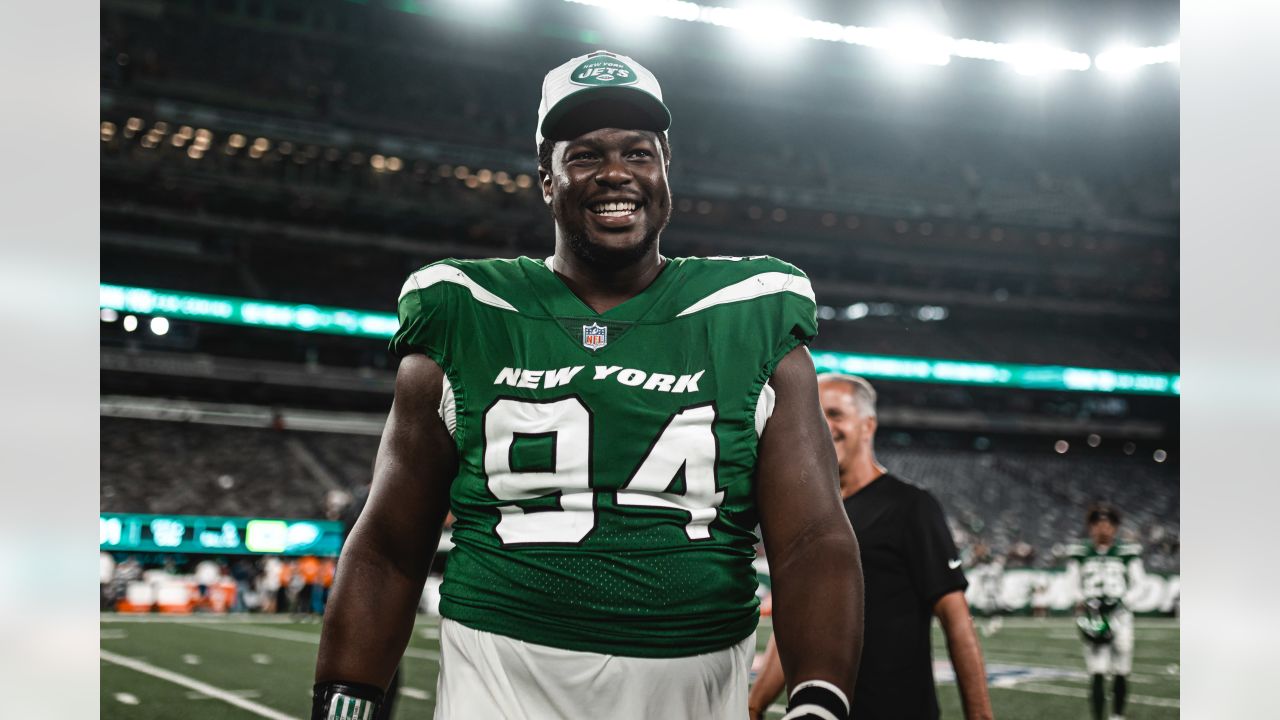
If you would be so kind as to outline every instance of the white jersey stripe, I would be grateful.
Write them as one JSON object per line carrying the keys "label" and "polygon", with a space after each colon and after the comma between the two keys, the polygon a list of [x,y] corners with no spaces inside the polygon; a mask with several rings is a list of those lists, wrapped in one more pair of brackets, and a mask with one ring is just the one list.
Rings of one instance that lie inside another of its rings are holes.
{"label": "white jersey stripe", "polygon": [[447,374],[442,374],[442,394],[440,404],[438,410],[438,414],[444,422],[450,435],[456,437],[456,401],[452,386]]}
{"label": "white jersey stripe", "polygon": [[806,298],[813,303],[815,298],[810,281],[806,277],[780,272],[767,272],[758,274],[723,288],[705,297],[679,313],[677,317],[690,315],[718,305],[742,301],[782,292],[790,292]]}
{"label": "white jersey stripe", "polygon": [[440,282],[450,282],[467,288],[477,301],[490,306],[506,310],[518,312],[514,306],[495,294],[481,286],[459,269],[448,265],[433,265],[413,273],[402,286],[399,299],[412,290],[423,289]]}

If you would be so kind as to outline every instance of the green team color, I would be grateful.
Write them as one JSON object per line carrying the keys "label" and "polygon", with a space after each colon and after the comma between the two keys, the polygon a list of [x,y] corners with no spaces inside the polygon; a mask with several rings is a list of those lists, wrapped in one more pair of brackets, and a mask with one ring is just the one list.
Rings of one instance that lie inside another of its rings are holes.
{"label": "green team color", "polygon": [[1086,541],[1068,546],[1066,553],[1071,560],[1079,563],[1080,571],[1081,593],[1086,600],[1097,599],[1109,602],[1122,603],[1130,585],[1130,569],[1132,564],[1141,562],[1141,545],[1129,543],[1114,543],[1101,552],[1092,542]]}
{"label": "green team color", "polygon": [[441,614],[473,628],[557,648],[638,657],[680,657],[724,649],[751,634],[759,620],[753,547],[758,520],[753,483],[759,429],[772,406],[772,390],[765,385],[783,355],[816,335],[815,305],[809,279],[788,263],[764,256],[747,258],[671,258],[648,289],[609,311],[596,313],[576,297],[542,259],[440,261],[413,273],[399,300],[400,329],[390,343],[394,354],[426,353],[444,369],[446,378],[441,412],[459,450],[459,469],[451,490],[454,545],[442,589]]}

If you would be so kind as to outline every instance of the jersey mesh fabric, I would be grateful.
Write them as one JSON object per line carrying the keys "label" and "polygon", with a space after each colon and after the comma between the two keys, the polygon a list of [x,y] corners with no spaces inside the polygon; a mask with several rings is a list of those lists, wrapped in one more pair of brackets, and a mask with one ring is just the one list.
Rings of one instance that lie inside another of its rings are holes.
{"label": "jersey mesh fabric", "polygon": [[[638,657],[679,657],[723,649],[751,634],[758,620],[753,530],[758,521],[752,482],[756,458],[755,405],[761,390],[783,355],[816,335],[815,307],[807,279],[795,267],[771,258],[671,259],[645,292],[602,314],[588,308],[539,260],[442,261],[414,275],[431,280],[452,271],[429,269],[443,265],[461,270],[466,278],[407,284],[400,302],[401,328],[390,344],[394,354],[426,353],[443,367],[455,392],[459,472],[451,488],[454,544],[441,590],[441,614],[470,627],[552,647]],[[525,533],[517,543],[499,527],[515,514],[527,527],[559,520],[569,507],[590,529],[543,543]],[[699,530],[679,501],[699,478],[714,477],[715,513]],[[563,409],[575,424],[520,433],[519,424],[552,412]],[[519,500],[500,488],[509,471],[526,473]],[[641,468],[677,469],[637,492]],[[584,341],[584,328],[603,328],[606,342],[592,351]],[[679,451],[687,445],[698,451],[681,465]],[[504,435],[494,428],[518,428]]]}

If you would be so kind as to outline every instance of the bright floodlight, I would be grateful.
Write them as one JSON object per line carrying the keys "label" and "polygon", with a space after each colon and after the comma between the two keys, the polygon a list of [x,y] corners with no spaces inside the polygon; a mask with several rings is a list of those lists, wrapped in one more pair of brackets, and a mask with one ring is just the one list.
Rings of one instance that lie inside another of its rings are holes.
{"label": "bright floodlight", "polygon": [[134,332],[138,326],[138,318],[133,315],[126,315],[122,322],[123,329],[127,332]]}
{"label": "bright floodlight", "polygon": [[153,317],[150,321],[149,326],[152,333],[159,336],[166,335],[170,328],[170,324],[168,319],[164,317]]}
{"label": "bright floodlight", "polygon": [[858,302],[847,307],[844,312],[846,320],[856,320],[867,316],[871,310],[866,303]]}
{"label": "bright floodlight", "polygon": [[1098,55],[1095,64],[1098,69],[1113,74],[1125,74],[1143,66],[1156,64],[1180,62],[1180,40],[1163,46],[1151,47],[1118,46]]}
{"label": "bright floodlight", "polygon": [[604,8],[615,18],[658,17],[718,26],[737,30],[756,40],[761,48],[774,49],[782,39],[807,39],[842,43],[877,49],[907,62],[947,65],[952,56],[1013,64],[1022,74],[1036,74],[1049,70],[1087,71],[1093,64],[1088,54],[1050,47],[1018,45],[952,37],[942,34],[890,28],[847,25],[803,17],[773,5],[763,5],[753,8],[717,6],[677,0],[565,0],[570,3]]}
{"label": "bright floodlight", "polygon": [[1005,61],[1011,63],[1019,74],[1028,75],[1037,75],[1047,72],[1067,69],[1072,70],[1087,70],[1092,62],[1087,54],[1068,51],[1050,45],[1039,43],[1008,45]]}
{"label": "bright floodlight", "polygon": [[950,48],[952,39],[944,35],[922,30],[906,29],[886,31],[884,49],[893,57],[898,60],[911,63],[944,66],[951,62]]}

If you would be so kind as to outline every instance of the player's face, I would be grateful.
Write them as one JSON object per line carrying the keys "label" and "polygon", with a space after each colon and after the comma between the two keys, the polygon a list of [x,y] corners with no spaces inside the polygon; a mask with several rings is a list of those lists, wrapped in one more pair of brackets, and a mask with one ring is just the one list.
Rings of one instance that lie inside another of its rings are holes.
{"label": "player's face", "polygon": [[1096,521],[1089,525],[1089,532],[1091,539],[1095,545],[1109,545],[1113,543],[1116,533],[1116,526],[1108,519],[1104,518]]}
{"label": "player's face", "polygon": [[855,401],[854,393],[847,383],[839,381],[819,383],[819,398],[831,435],[840,469],[845,470],[860,453],[868,451],[874,434],[876,419],[872,417],[864,417],[860,412]]}
{"label": "player's face", "polygon": [[653,248],[670,217],[671,201],[665,162],[657,137],[654,132],[606,128],[590,132],[569,141],[557,142],[553,150],[551,171],[540,171],[544,200],[550,206],[557,225],[557,237],[567,241],[574,254],[588,264],[596,267],[617,268],[636,262]]}

